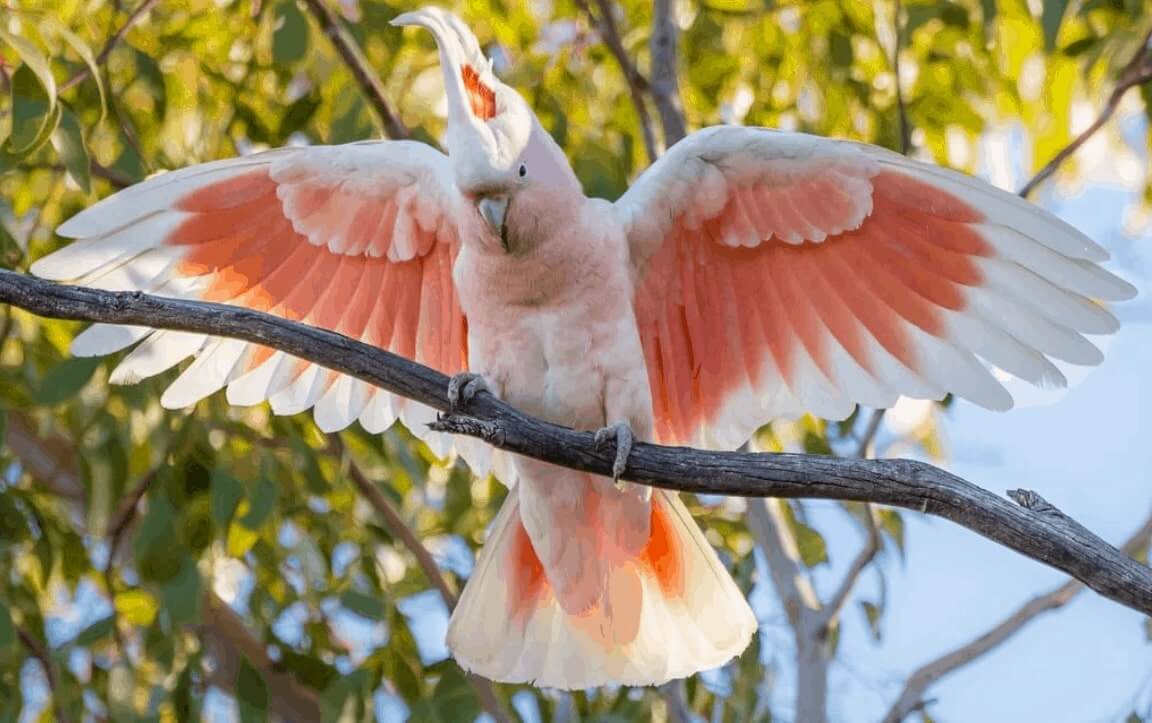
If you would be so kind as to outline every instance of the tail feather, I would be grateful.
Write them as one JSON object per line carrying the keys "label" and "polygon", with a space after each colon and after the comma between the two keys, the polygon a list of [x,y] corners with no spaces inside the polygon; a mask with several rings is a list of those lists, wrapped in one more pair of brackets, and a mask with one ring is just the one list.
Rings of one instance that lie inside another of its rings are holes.
{"label": "tail feather", "polygon": [[609,570],[602,603],[580,614],[568,614],[560,604],[521,520],[520,485],[510,492],[449,625],[448,645],[463,668],[502,682],[533,682],[538,686],[569,689],[586,688],[608,684],[655,685],[721,665],[744,650],[758,625],[745,599],[676,494],[659,491],[652,498],[651,536],[643,551],[633,559],[620,561]]}

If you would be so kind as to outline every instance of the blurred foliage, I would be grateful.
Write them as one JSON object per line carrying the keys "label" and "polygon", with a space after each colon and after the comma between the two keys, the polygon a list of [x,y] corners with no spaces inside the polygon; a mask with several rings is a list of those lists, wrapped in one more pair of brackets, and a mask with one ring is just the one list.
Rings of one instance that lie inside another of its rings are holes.
{"label": "blurred foliage", "polygon": [[[419,720],[467,720],[480,710],[472,686],[434,644],[422,621],[443,618],[443,607],[409,551],[347,480],[348,464],[359,465],[436,555],[450,584],[458,590],[505,491],[495,480],[473,480],[464,468],[436,459],[400,427],[376,438],[355,427],[342,434],[345,452],[337,454],[306,415],[273,419],[266,408],[232,409],[219,394],[187,414],[162,412],[157,403],[170,375],[125,388],[106,383],[117,360],[69,359],[66,350],[78,324],[41,320],[3,307],[0,311],[0,442],[0,553],[0,721],[26,716],[166,721],[196,719],[214,679],[201,623],[208,592],[231,603],[279,669],[316,693],[327,716],[369,720],[379,699],[387,696]],[[294,142],[339,143],[380,135],[372,108],[304,4],[289,0],[191,0],[157,3],[98,64],[98,54],[136,5],[126,0],[5,0],[0,17],[0,267],[20,270],[61,243],[51,231],[78,209],[153,172]],[[845,0],[683,0],[676,4],[682,29],[681,86],[691,126],[737,121],[899,145],[898,94],[892,59],[898,39],[903,50],[900,82],[915,152],[974,171],[978,136],[991,125],[1018,122],[1027,128],[1033,166],[1037,168],[1070,140],[1074,105],[1098,102],[1152,24],[1145,0],[1026,3],[1022,0],[905,0],[897,39],[894,3]],[[644,166],[639,129],[620,71],[571,0],[527,4],[476,0],[457,8],[496,60],[496,70],[526,97],[568,153],[589,193],[614,198]],[[445,123],[437,58],[427,34],[402,34],[387,21],[411,5],[368,0],[332,0],[404,120],[419,138],[438,139]],[[688,705],[718,721],[770,720],[775,668],[790,662],[756,645],[717,675],[687,681]],[[498,685],[498,696],[549,720],[664,721],[667,703],[655,690],[607,690],[569,695]],[[760,580],[740,501],[691,504],[747,591]],[[835,424],[811,419],[766,428],[756,441],[761,448],[854,454],[866,417]],[[791,503],[787,517],[805,563],[817,574],[855,551],[830,549],[802,503]],[[261,720],[276,691],[247,660],[224,686],[243,720]],[[619,17],[624,43],[645,69],[651,6],[627,2]],[[940,456],[936,408],[901,441],[901,452]],[[883,594],[857,603],[845,624],[865,626],[880,641],[884,614]],[[901,514],[885,509],[877,518],[886,552],[902,553],[905,541]],[[869,513],[860,505],[842,505],[863,526]],[[883,588],[884,554],[875,569]],[[45,660],[30,656],[26,636]]]}

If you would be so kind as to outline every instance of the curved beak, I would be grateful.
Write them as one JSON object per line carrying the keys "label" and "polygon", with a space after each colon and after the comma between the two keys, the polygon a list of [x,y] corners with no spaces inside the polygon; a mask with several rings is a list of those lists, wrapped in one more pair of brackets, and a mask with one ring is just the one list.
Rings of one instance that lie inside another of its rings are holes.
{"label": "curved beak", "polygon": [[482,197],[477,204],[477,210],[496,236],[500,238],[506,252],[508,248],[507,232],[505,221],[509,200],[507,196],[500,195]]}

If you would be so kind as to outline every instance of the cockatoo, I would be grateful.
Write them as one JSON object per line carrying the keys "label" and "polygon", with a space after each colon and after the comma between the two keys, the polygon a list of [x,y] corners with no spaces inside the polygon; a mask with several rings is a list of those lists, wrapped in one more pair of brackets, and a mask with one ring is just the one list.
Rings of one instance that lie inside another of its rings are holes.
{"label": "cockatoo", "polygon": [[[425,27],[438,45],[448,104],[447,155],[419,142],[393,141],[287,148],[167,172],[105,199],[61,225],[59,235],[79,239],[32,266],[39,276],[91,286],[237,304],[335,330],[455,375],[448,395],[462,406],[482,387],[527,413],[615,440],[619,464],[633,439],[734,449],[766,421],[809,413],[842,420],[859,404],[887,408],[901,396],[940,400],[948,392],[990,409],[1007,410],[1014,402],[991,367],[1040,386],[1062,385],[1065,377],[1051,359],[1094,366],[1103,356],[1083,335],[1110,334],[1119,323],[1099,302],[1129,299],[1136,289],[1100,266],[1107,252],[1075,228],[1027,202],[978,180],[868,145],[761,128],[716,126],[691,134],[651,165],[617,202],[587,198],[563,153],[519,94],[496,77],[470,30],[448,11],[430,8],[397,16],[393,24]],[[461,666],[493,679],[569,689],[609,684],[650,685],[721,665],[745,649],[758,624],[744,597],[676,494],[618,485],[613,480],[518,457],[496,468],[512,486],[451,620],[446,643]],[[356,421],[378,433],[399,418],[425,439],[432,410],[285,354],[247,343],[190,333],[94,324],[71,347],[76,355],[104,355],[138,344],[110,375],[113,382],[133,382],[195,357],[160,399],[165,408],[184,408],[226,386],[228,401],[245,406],[267,401],[278,415],[312,409],[321,430],[339,430]],[[490,468],[482,445],[458,443],[461,452],[482,473]]]}

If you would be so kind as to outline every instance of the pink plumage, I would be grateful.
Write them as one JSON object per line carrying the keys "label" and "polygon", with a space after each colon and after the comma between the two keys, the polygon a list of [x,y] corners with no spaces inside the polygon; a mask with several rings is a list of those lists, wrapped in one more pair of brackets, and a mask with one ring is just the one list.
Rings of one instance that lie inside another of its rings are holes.
{"label": "pink plumage", "polygon": [[[1135,289],[1098,266],[1108,254],[1073,228],[1022,200],[968,177],[861,144],[754,128],[720,127],[701,130],[670,149],[615,204],[586,198],[564,155],[517,93],[496,79],[468,28],[447,12],[429,8],[395,20],[431,30],[439,46],[449,104],[449,157],[421,144],[397,141],[286,149],[169,172],[112,196],[63,224],[59,233],[80,239],[32,266],[38,275],[104,288],[131,289],[238,304],[323,326],[453,373],[468,369],[483,376],[491,392],[532,415],[585,430],[625,423],[639,439],[735,448],[768,420],[809,412],[844,419],[859,404],[888,407],[901,395],[937,399],[950,392],[991,409],[1013,405],[992,366],[1040,386],[1065,383],[1052,359],[1095,365],[1102,355],[1083,335],[1112,333],[1119,324],[1100,302],[1130,299]],[[491,468],[512,487],[449,626],[448,643],[460,665],[494,679],[568,688],[616,683],[653,685],[721,664],[743,651],[758,625],[746,601],[677,496],[491,451],[473,440],[455,440],[459,452],[483,475]],[[380,432],[398,418],[443,454],[450,442],[426,431],[432,410],[272,350],[198,335],[95,325],[74,340],[75,354],[106,354],[138,343],[113,374],[113,381],[131,382],[196,357],[161,398],[166,407],[186,406],[225,387],[233,403],[269,402],[277,414],[313,410],[320,428],[335,431],[356,422]]]}

